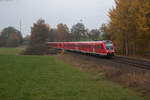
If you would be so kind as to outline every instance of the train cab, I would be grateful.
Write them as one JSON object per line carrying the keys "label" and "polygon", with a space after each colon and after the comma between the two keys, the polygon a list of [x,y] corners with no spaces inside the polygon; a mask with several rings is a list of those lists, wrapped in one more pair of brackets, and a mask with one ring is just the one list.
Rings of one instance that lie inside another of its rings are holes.
{"label": "train cab", "polygon": [[113,42],[109,40],[105,40],[104,43],[107,55],[108,56],[114,56],[115,48],[114,43]]}

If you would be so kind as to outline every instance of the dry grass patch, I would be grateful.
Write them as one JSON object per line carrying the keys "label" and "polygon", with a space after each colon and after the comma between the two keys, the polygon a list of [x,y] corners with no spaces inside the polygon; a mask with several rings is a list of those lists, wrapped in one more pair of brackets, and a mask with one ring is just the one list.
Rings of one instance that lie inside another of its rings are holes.
{"label": "dry grass patch", "polygon": [[100,77],[101,78],[107,79],[117,83],[121,84],[125,87],[129,88],[133,88],[137,90],[137,91],[142,93],[144,97],[145,96],[150,96],[150,71],[143,71],[135,68],[125,67],[127,66],[121,67],[116,67],[108,66],[101,64],[100,64],[95,61],[89,60],[87,57],[83,58],[79,56],[74,56],[67,54],[63,55],[58,55],[56,56],[57,58],[62,60],[66,63],[68,63],[76,67],[81,70],[84,70],[90,72],[94,74],[98,74]]}
{"label": "dry grass patch", "polygon": [[[150,72],[146,71],[137,71],[132,69],[128,70],[130,69],[121,68],[117,68],[111,67],[113,68],[107,67],[100,67],[103,69],[99,69],[104,73],[103,76],[105,78],[111,80],[118,83],[122,84],[126,87],[129,87],[134,88],[138,91],[140,91],[143,95],[147,95],[150,96]],[[97,70],[99,70],[98,68]]]}

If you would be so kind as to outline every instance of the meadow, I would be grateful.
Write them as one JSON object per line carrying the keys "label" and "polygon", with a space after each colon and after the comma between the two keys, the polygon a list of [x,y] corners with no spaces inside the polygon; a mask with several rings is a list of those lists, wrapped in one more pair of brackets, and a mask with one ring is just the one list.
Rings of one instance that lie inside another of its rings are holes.
{"label": "meadow", "polygon": [[19,55],[19,54],[22,50],[23,49],[11,48],[0,48],[0,100],[145,100],[141,98],[143,97],[138,96],[138,94],[132,90],[126,89],[117,84],[108,81],[103,79],[100,79],[99,76],[93,75],[87,72],[83,71],[81,71],[70,65],[66,64],[52,56],[39,56]]}

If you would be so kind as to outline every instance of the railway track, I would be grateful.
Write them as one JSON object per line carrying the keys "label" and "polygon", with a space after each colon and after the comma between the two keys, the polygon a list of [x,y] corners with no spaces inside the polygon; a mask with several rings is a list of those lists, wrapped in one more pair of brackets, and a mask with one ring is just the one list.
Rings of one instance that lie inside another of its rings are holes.
{"label": "railway track", "polygon": [[150,70],[150,61],[139,60],[137,59],[127,58],[115,56],[115,58],[114,56],[111,60],[110,58],[110,61],[119,63],[124,64],[130,65],[134,67],[140,68],[148,70]]}
{"label": "railway track", "polygon": [[[99,56],[92,56],[86,55],[86,56],[91,58],[92,57],[94,61],[95,59],[98,63],[100,58],[101,60],[102,61],[108,63],[110,62],[108,61],[121,64],[128,65],[132,67],[134,67],[146,70],[150,70],[150,61],[140,60],[138,59],[128,58],[116,56],[113,57],[108,59],[107,57]],[[82,54],[79,53],[75,53],[80,55]],[[71,52],[69,53],[76,54],[72,52]],[[84,55],[85,57],[85,54]]]}

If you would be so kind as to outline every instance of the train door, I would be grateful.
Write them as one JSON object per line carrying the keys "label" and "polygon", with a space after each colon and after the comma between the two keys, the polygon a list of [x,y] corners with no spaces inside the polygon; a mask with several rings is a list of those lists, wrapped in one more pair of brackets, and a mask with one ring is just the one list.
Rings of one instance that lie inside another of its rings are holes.
{"label": "train door", "polygon": [[93,52],[92,43],[89,43],[89,52],[92,53]]}
{"label": "train door", "polygon": [[95,43],[95,53],[98,53],[96,54],[100,53],[100,43]]}
{"label": "train door", "polygon": [[92,44],[93,52],[94,54],[95,52],[95,43]]}
{"label": "train door", "polygon": [[105,51],[103,43],[101,43],[100,46],[100,53],[105,53]]}
{"label": "train door", "polygon": [[78,43],[74,43],[75,45],[75,51],[78,51]]}
{"label": "train door", "polygon": [[91,51],[91,45],[92,44],[88,43],[88,53],[92,52]]}

